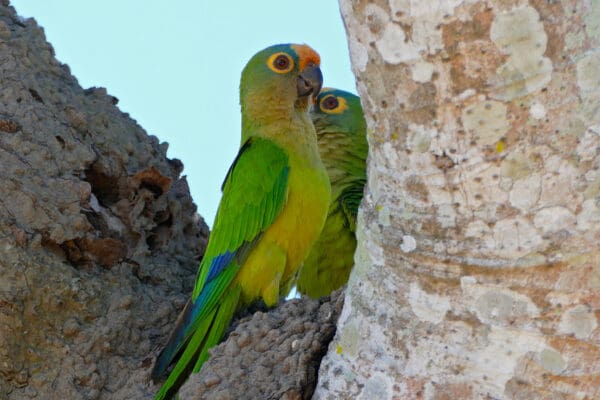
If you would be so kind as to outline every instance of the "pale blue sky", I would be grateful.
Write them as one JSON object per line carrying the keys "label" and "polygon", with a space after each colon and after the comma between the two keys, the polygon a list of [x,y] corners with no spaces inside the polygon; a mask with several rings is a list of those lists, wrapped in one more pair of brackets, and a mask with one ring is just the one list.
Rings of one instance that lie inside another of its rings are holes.
{"label": "pale blue sky", "polygon": [[199,212],[211,226],[220,198],[220,185],[239,147],[240,123],[238,88],[241,70],[249,58],[260,49],[276,43],[307,43],[320,53],[325,85],[356,92],[349,61],[346,38],[336,0],[273,1],[203,1],[181,0],[168,3],[162,0],[106,0],[101,2],[74,0],[11,0],[12,4],[22,17],[34,17],[45,30],[47,38],[53,45],[58,59],[68,65],[83,87],[102,86],[119,99],[119,107],[130,114],[149,133],[170,144],[168,156],[182,159],[193,197]]}

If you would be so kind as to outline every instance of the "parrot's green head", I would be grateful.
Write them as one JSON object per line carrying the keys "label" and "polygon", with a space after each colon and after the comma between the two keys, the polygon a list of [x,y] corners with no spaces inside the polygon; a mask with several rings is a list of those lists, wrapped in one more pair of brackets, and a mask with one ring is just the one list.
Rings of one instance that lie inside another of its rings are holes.
{"label": "parrot's green head", "polygon": [[243,116],[248,119],[257,122],[289,115],[297,110],[306,112],[320,91],[322,84],[322,75],[320,69],[320,58],[317,52],[307,45],[293,44],[279,44],[267,48],[254,55],[246,65],[242,73],[240,87],[240,100]]}
{"label": "parrot's green head", "polygon": [[311,117],[315,126],[318,135],[323,135],[331,132],[342,133],[349,136],[358,135],[365,136],[366,130],[366,125],[359,97],[351,93],[342,90],[330,88],[324,88],[317,97],[315,104],[311,110]]}

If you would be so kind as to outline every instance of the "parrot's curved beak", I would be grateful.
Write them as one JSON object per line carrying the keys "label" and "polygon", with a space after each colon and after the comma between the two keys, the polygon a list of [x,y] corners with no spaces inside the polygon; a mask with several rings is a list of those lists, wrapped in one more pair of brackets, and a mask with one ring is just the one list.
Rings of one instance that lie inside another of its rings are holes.
{"label": "parrot's curved beak", "polygon": [[319,66],[313,63],[309,63],[301,72],[298,77],[297,84],[297,93],[299,97],[304,97],[308,96],[312,94],[315,99],[321,89],[323,82],[323,77]]}

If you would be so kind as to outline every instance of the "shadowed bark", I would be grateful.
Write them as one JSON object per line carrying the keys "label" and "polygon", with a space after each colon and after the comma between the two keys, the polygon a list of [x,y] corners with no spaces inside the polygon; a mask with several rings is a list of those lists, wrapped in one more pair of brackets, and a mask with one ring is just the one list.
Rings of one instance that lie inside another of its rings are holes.
{"label": "shadowed bark", "polygon": [[148,384],[147,372],[157,348],[164,342],[193,282],[197,265],[206,243],[209,228],[195,212],[180,160],[166,159],[167,145],[148,135],[127,115],[117,110],[117,100],[101,88],[82,89],[71,75],[67,66],[56,61],[52,47],[45,41],[43,30],[31,19],[22,21],[4,1],[0,8],[0,215],[0,399],[93,399],[100,398],[125,399],[149,397],[154,387]]}

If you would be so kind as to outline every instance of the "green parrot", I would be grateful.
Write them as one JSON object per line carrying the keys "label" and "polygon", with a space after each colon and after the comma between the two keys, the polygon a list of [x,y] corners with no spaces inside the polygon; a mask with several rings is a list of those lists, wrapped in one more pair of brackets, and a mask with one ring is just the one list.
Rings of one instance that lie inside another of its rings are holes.
{"label": "green parrot", "polygon": [[182,312],[167,344],[157,358],[151,376],[155,381],[165,374],[170,364],[175,364],[155,399],[167,399],[173,396],[191,372],[196,373],[208,357],[208,349],[220,342],[235,312],[262,299],[268,307],[275,305],[293,283],[298,269],[322,230],[327,214],[330,197],[330,185],[328,175],[319,155],[315,130],[308,112],[322,85],[319,54],[307,45],[283,44],[266,48],[252,57],[242,72],[240,87],[240,99],[242,118],[242,140],[238,154],[228,172],[222,187],[222,197],[204,256],[199,267],[196,283],[189,301]]}
{"label": "green parrot", "polygon": [[366,159],[368,151],[368,145],[366,137],[366,125],[359,97],[345,91],[327,88],[322,90],[311,112],[311,116],[316,129],[320,155],[330,177],[332,193],[327,219],[321,235],[312,249],[300,270],[297,282],[297,288],[300,293],[315,298],[327,295],[346,283],[354,262],[354,253],[356,246],[355,229],[358,208],[363,195],[363,189],[366,182]]}

